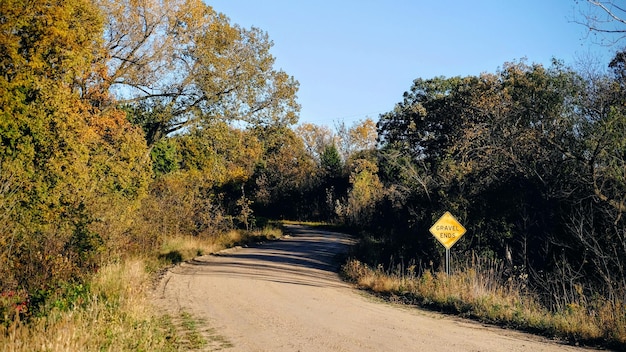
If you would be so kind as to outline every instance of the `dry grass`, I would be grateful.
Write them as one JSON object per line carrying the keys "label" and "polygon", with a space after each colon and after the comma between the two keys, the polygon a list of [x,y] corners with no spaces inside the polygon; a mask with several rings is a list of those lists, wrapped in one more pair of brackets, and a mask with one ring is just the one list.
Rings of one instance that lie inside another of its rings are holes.
{"label": "dry grass", "polygon": [[104,267],[93,277],[90,294],[82,304],[65,311],[53,308],[46,316],[33,318],[26,324],[18,320],[13,321],[10,325],[0,327],[0,350],[5,351],[135,351],[140,350],[163,351],[172,351],[177,350],[176,346],[169,342],[165,331],[158,317],[153,313],[152,308],[147,300],[147,295],[150,285],[150,278],[145,269],[145,262],[140,259],[133,259],[123,263],[114,263]]}
{"label": "dry grass", "polygon": [[524,288],[523,284],[511,280],[502,285],[500,268],[496,265],[478,266],[461,270],[449,276],[444,273],[433,274],[428,271],[418,276],[411,266],[403,272],[396,271],[390,273],[380,268],[373,269],[355,260],[351,260],[343,268],[344,275],[360,287],[402,302],[414,304],[460,315],[478,320],[502,325],[577,342],[603,346],[622,350],[626,349],[626,306],[618,300],[607,300],[597,297],[592,304],[580,305],[569,305],[565,311],[552,312],[540,305]]}
{"label": "dry grass", "polygon": [[198,236],[181,236],[169,237],[164,240],[159,252],[159,258],[164,259],[169,262],[176,263],[192,259],[195,257],[210,253],[214,253],[223,249],[239,245],[247,245],[253,243],[277,239],[283,236],[282,229],[275,227],[269,226],[262,229],[247,231],[234,229],[215,236],[200,237]]}
{"label": "dry grass", "polygon": [[[199,340],[197,330],[192,316],[172,317],[158,313],[158,309],[151,304],[148,298],[153,282],[153,272],[160,266],[173,260],[180,261],[235,245],[261,241],[282,237],[281,229],[269,228],[249,232],[233,230],[210,238],[202,238],[190,236],[179,236],[165,239],[158,254],[160,261],[151,256],[129,258],[103,266],[92,278],[78,298],[57,297],[57,301],[48,308],[45,316],[30,318],[28,322],[19,321],[19,316],[10,322],[0,323],[0,352],[63,351],[176,351],[200,348],[206,341]],[[183,321],[182,328],[173,322]],[[220,346],[227,346],[227,342],[219,341]],[[220,339],[214,334],[212,339]]]}

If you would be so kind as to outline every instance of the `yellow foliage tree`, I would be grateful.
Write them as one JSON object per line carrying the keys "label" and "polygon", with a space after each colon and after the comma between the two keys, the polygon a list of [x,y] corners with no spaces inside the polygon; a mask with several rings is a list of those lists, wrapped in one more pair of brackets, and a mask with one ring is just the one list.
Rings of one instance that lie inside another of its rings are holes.
{"label": "yellow foliage tree", "polygon": [[[145,193],[150,169],[145,157],[147,149],[140,132],[128,124],[121,113],[115,110],[101,111],[83,98],[85,84],[78,84],[86,77],[92,77],[100,46],[102,23],[98,9],[89,0],[70,0],[62,2],[47,0],[29,1],[27,5],[20,1],[2,0],[0,5],[0,179],[6,187],[0,196],[0,204],[9,211],[3,215],[8,225],[0,234],[0,243],[9,245],[0,248],[0,291],[20,287],[29,290],[51,286],[58,282],[75,279],[98,264],[97,255],[110,245],[102,235],[102,226],[115,222],[112,209],[116,206],[125,207]],[[117,204],[118,198],[126,201]]]}
{"label": "yellow foliage tree", "polygon": [[357,226],[365,226],[369,223],[373,215],[376,204],[384,196],[384,190],[382,182],[378,179],[378,167],[374,161],[365,158],[361,158],[353,161],[349,167],[351,171],[349,179],[351,185],[346,204],[340,207],[342,214],[337,214],[343,217],[350,224]]}
{"label": "yellow foliage tree", "polygon": [[100,87],[104,90],[111,90],[118,96],[120,104],[126,104],[133,108],[137,115],[133,119],[144,127],[149,145],[169,134],[216,120],[236,120],[254,124],[292,124],[296,122],[299,106],[295,100],[298,83],[284,72],[273,68],[274,58],[269,51],[272,45],[266,33],[256,28],[244,29],[230,23],[229,19],[198,0],[146,1],[120,0],[97,0],[107,19],[105,26],[106,67],[108,67],[108,77]]}

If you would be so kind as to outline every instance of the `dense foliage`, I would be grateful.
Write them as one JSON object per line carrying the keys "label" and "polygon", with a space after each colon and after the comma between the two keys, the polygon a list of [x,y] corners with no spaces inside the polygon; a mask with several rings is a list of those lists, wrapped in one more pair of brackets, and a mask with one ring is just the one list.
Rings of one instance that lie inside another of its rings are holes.
{"label": "dense foliage", "polygon": [[626,252],[625,202],[626,186],[626,119],[624,113],[623,55],[619,53],[611,64],[610,74],[585,77],[555,61],[550,68],[521,62],[505,64],[497,73],[465,77],[418,79],[393,111],[382,115],[379,124],[382,177],[388,191],[378,210],[383,214],[374,225],[377,233],[385,234],[384,242],[391,246],[386,254],[438,263],[441,250],[428,233],[428,228],[448,209],[467,227],[469,233],[453,248],[458,257],[475,255],[506,259],[513,274],[523,278],[552,305],[563,305],[578,301],[591,291],[615,297],[626,288],[625,264]]}
{"label": "dense foliage", "polygon": [[121,112],[115,109],[99,110],[87,98],[80,81],[91,75],[98,54],[102,24],[98,11],[87,1],[66,1],[62,6],[46,1],[31,2],[28,7],[13,1],[2,1],[1,40],[2,62],[0,78],[0,139],[1,192],[2,221],[0,265],[0,292],[22,289],[30,292],[47,288],[61,282],[74,280],[97,267],[99,254],[106,253],[114,243],[108,241],[120,233],[113,230],[123,218],[124,209],[136,207],[136,201],[145,193],[149,179],[149,164],[144,159],[147,149],[141,131],[130,125]]}
{"label": "dense foliage", "polygon": [[[46,301],[89,282],[89,277],[104,264],[134,253],[157,252],[165,236],[187,235],[210,236],[234,227],[250,228],[254,219],[247,187],[258,179],[271,177],[275,167],[287,167],[297,173],[301,170],[285,163],[301,144],[288,127],[296,122],[299,105],[294,100],[299,83],[282,71],[273,68],[274,60],[269,51],[273,44],[262,30],[241,28],[199,0],[158,1],[90,0],[50,1],[1,0],[0,11],[0,321],[10,322],[16,313],[24,317],[39,313]],[[289,137],[296,148],[282,146]]]}

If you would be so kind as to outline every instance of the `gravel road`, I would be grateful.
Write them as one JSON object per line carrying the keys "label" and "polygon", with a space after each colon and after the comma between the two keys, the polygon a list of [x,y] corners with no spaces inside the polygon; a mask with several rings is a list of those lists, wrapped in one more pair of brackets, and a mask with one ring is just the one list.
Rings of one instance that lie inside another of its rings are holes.
{"label": "gravel road", "polygon": [[201,330],[207,341],[206,350],[241,351],[487,351],[583,351],[584,349],[563,345],[535,336],[481,324],[414,308],[385,303],[372,298],[341,281],[337,274],[338,265],[337,256],[349,248],[350,238],[340,234],[293,225],[286,230],[291,233],[283,239],[248,248],[237,248],[202,257],[175,267],[166,274],[161,283],[155,298],[157,304],[170,313],[186,312],[201,320]]}

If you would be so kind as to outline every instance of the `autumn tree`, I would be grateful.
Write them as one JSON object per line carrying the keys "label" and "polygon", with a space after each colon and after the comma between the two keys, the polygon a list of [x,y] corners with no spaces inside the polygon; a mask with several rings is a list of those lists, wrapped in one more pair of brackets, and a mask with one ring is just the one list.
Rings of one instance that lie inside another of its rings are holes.
{"label": "autumn tree", "polygon": [[[307,123],[302,124],[295,129],[296,134],[303,142],[309,158],[316,164],[316,170],[309,185],[317,190],[311,193],[310,204],[314,204],[318,210],[314,212],[325,220],[333,219],[338,215],[344,220],[350,220],[353,224],[368,217],[358,215],[359,220],[352,221],[357,218],[351,215],[348,219],[347,214],[361,214],[360,207],[366,203],[370,206],[375,203],[357,195],[363,188],[367,182],[360,182],[370,178],[365,174],[370,175],[377,180],[377,171],[375,158],[377,139],[376,125],[372,119],[368,118],[362,121],[357,121],[349,126],[344,123],[338,123],[333,130],[326,126]],[[351,186],[350,174],[354,171],[351,166],[366,164],[371,166],[362,168],[358,167],[360,176],[355,176],[354,180],[360,180]],[[355,192],[351,199],[349,194],[350,190]]]}
{"label": "autumn tree", "polygon": [[218,121],[204,128],[192,129],[189,133],[171,138],[175,141],[181,171],[190,172],[196,172],[210,185],[220,186],[229,182],[243,182],[251,178],[255,168],[262,157],[262,144],[254,133],[249,130],[243,130],[235,128],[222,121]]}
{"label": "autumn tree", "polygon": [[261,215],[271,217],[299,218],[304,219],[313,217],[318,211],[314,203],[311,199],[315,197],[314,188],[316,181],[316,164],[308,155],[303,142],[291,128],[277,126],[257,127],[253,131],[262,144],[263,148],[262,157],[256,168],[254,176],[254,199],[256,206],[256,211]]}
{"label": "autumn tree", "polygon": [[302,123],[294,130],[300,139],[301,138],[305,146],[307,152],[314,161],[319,162],[325,148],[335,142],[336,137],[332,130],[328,126],[309,123]]}
{"label": "autumn tree", "polygon": [[375,159],[373,160],[366,158],[359,158],[351,161],[347,167],[350,169],[349,181],[350,185],[345,200],[336,204],[335,210],[343,222],[356,228],[364,228],[370,225],[373,220],[375,210],[384,193],[383,185],[380,181],[378,175],[378,167]]}
{"label": "autumn tree", "polygon": [[270,51],[272,44],[267,34],[257,28],[245,29],[230,23],[229,19],[198,0],[151,1],[98,0],[98,4],[105,15],[105,40],[107,77],[100,85],[100,89],[114,92],[122,105],[132,112],[131,119],[144,128],[150,146],[166,135],[217,120],[240,121],[253,125],[289,125],[296,122],[299,106],[295,100],[298,83],[284,72],[273,67],[275,60]]}
{"label": "autumn tree", "polygon": [[348,125],[343,121],[335,123],[335,137],[333,141],[341,155],[342,159],[346,162],[356,153],[368,150],[372,150],[376,148],[377,140],[377,135],[376,124],[371,118],[367,118],[360,121],[356,121],[349,125]]}
{"label": "autumn tree", "polygon": [[[85,172],[88,150],[85,145],[91,141],[83,114],[84,110],[72,93],[73,78],[82,70],[91,53],[89,49],[95,34],[90,27],[97,29],[99,25],[96,15],[84,1],[72,1],[63,6],[53,6],[45,1],[35,2],[28,9],[11,2],[3,1],[1,14],[2,50],[0,82],[0,135],[2,139],[0,156],[3,176],[16,180],[9,189],[18,205],[12,207],[10,221],[16,230],[9,239],[3,237],[3,257],[9,259],[1,263],[3,275],[2,289],[21,287],[40,287],[49,281],[71,277],[74,266],[66,256],[58,257],[74,235],[86,231],[82,225],[86,216],[80,206],[80,190],[89,186],[88,176]],[[76,31],[62,31],[64,27],[76,27]],[[74,19],[74,12],[83,13],[80,17]],[[60,211],[65,208],[65,217]]]}
{"label": "autumn tree", "polygon": [[52,286],[59,282],[77,280],[99,264],[98,254],[113,250],[111,239],[123,232],[119,214],[127,214],[146,191],[150,166],[145,157],[147,150],[141,132],[129,125],[123,113],[115,109],[101,110],[83,97],[84,87],[80,82],[86,77],[94,77],[94,65],[100,52],[102,22],[99,11],[90,1],[72,0],[62,2],[42,0],[29,2],[28,6],[16,1],[0,1],[0,140],[0,156],[1,178],[7,185],[3,197],[13,203],[4,217],[14,230],[1,233],[2,255],[0,290],[20,288],[30,291]]}

